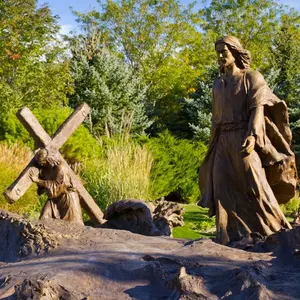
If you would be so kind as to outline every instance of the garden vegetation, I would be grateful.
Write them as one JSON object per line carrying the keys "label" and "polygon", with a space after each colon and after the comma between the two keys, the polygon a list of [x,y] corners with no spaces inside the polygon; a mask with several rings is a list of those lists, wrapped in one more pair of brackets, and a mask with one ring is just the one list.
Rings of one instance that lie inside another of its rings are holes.
{"label": "garden vegetation", "polygon": [[[211,104],[211,89],[214,78],[218,75],[214,50],[214,41],[222,35],[236,35],[253,56],[253,67],[262,73],[275,93],[288,104],[293,135],[293,145],[300,170],[300,17],[298,11],[273,0],[211,1],[209,5],[197,10],[194,4],[184,5],[176,0],[115,0],[99,1],[98,8],[86,13],[74,12],[82,29],[77,33],[61,36],[58,20],[47,5],[38,5],[36,0],[17,1],[8,0],[0,2],[0,184],[2,192],[13,181],[29,160],[34,149],[34,142],[15,116],[18,109],[28,105],[50,136],[79,103],[86,102],[91,106],[91,115],[61,149],[62,154],[81,176],[86,187],[101,208],[105,209],[113,201],[130,198],[152,201],[176,192],[185,203],[195,203],[200,196],[197,183],[198,169],[207,149],[210,132]],[[40,210],[45,197],[37,197],[34,184],[22,199],[10,206],[0,195],[0,208],[35,217]],[[192,205],[186,207],[189,230],[196,232],[208,230],[214,223],[203,215],[207,212]],[[299,208],[299,198],[295,197],[283,209],[291,218]],[[198,221],[192,217],[192,212],[202,215]]]}

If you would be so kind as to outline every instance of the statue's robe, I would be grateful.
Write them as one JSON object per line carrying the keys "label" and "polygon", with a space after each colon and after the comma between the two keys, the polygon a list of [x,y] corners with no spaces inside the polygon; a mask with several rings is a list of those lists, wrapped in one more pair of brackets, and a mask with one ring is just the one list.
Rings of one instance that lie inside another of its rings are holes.
{"label": "statue's robe", "polygon": [[45,191],[49,198],[45,204],[40,215],[40,219],[52,218],[56,219],[60,219],[64,220],[78,223],[83,224],[82,213],[80,203],[80,199],[78,194],[74,186],[66,168],[61,162],[59,165],[53,167],[49,166],[41,169],[40,173],[40,177],[43,181],[42,185],[39,187],[40,193]]}
{"label": "statue's robe", "polygon": [[[216,241],[223,244],[238,240],[242,237],[252,232],[260,232],[264,237],[283,228],[292,228],[278,205],[287,202],[294,196],[297,178],[294,154],[290,148],[292,136],[290,131],[286,104],[274,95],[259,72],[251,71],[244,71],[232,81],[228,81],[222,76],[215,81],[213,88],[213,104],[212,131],[209,149],[200,169],[199,182],[202,198],[198,204],[209,209],[210,216],[216,215],[217,236]],[[254,135],[256,140],[255,150],[248,155],[240,150],[247,135]],[[249,121],[254,108],[263,107],[263,112],[260,117],[255,119],[254,123]]]}

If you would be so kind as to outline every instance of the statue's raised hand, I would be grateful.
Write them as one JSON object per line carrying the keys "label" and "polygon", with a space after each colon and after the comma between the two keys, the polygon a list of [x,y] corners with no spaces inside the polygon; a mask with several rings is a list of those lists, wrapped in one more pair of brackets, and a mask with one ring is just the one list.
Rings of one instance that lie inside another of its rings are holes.
{"label": "statue's raised hand", "polygon": [[40,182],[39,181],[39,178],[35,171],[31,169],[29,172],[29,176],[32,181],[36,183]]}
{"label": "statue's raised hand", "polygon": [[255,137],[251,135],[247,137],[246,138],[241,148],[242,152],[248,155],[254,150],[255,144]]}

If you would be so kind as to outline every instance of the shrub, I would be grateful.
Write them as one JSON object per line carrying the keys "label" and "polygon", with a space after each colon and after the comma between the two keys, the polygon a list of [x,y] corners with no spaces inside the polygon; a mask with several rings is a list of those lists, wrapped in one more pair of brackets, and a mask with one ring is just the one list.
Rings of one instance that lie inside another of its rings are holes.
{"label": "shrub", "polygon": [[200,164],[204,157],[207,150],[207,147],[201,142],[195,142],[183,139],[178,139],[173,136],[167,131],[166,131],[157,137],[146,140],[146,145],[152,154],[154,159],[154,163],[151,174],[151,190],[154,197],[157,198],[165,196],[172,192],[180,191],[182,197],[188,202],[196,202],[200,194],[198,186],[198,171]]}
{"label": "shrub", "polygon": [[[68,161],[83,161],[87,159],[91,159],[99,156],[101,149],[97,141],[85,126],[81,125],[70,137],[62,147],[61,152]],[[0,138],[6,141],[10,144],[16,143],[25,145],[29,147],[33,150],[34,148],[34,140],[25,129],[16,116],[16,111],[10,111],[6,119],[2,121],[2,130],[0,133]],[[36,109],[32,111],[50,137],[72,112],[72,109],[65,107],[63,108],[49,109]]]}

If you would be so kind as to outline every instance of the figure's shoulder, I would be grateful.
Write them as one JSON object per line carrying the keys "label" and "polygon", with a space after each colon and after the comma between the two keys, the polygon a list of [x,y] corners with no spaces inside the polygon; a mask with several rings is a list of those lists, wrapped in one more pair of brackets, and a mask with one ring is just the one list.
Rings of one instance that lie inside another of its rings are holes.
{"label": "figure's shoulder", "polygon": [[259,71],[252,70],[248,70],[246,73],[246,80],[252,85],[260,84],[261,83],[265,83],[264,77],[262,75]]}

